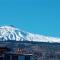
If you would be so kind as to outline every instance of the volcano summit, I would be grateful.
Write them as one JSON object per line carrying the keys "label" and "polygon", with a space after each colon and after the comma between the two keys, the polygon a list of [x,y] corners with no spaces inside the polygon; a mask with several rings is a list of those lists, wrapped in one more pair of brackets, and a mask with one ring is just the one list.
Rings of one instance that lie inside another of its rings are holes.
{"label": "volcano summit", "polygon": [[32,41],[41,42],[45,42],[56,43],[60,43],[60,38],[50,37],[37,34],[35,34],[23,31],[13,26],[0,26],[0,41],[15,40],[18,41]]}

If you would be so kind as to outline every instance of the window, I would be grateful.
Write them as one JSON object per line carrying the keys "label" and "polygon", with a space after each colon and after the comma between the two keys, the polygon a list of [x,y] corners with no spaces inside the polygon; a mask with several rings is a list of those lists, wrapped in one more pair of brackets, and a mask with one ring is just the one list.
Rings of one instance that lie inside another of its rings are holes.
{"label": "window", "polygon": [[30,56],[25,56],[25,60],[30,60]]}

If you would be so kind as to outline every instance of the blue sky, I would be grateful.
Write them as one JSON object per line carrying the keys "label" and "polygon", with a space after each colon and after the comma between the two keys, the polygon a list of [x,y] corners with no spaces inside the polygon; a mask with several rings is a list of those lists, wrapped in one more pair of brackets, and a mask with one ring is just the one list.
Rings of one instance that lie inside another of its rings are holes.
{"label": "blue sky", "polygon": [[39,34],[51,36],[60,37],[60,0],[1,0],[0,3],[0,25],[13,25],[17,27],[26,31],[32,32],[35,33],[39,33]]}

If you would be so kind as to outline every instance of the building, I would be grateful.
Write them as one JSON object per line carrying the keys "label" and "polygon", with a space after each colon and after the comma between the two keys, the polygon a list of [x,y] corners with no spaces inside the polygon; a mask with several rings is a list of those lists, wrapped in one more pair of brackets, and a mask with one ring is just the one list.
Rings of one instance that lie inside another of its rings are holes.
{"label": "building", "polygon": [[[22,47],[19,47],[13,44],[11,45],[12,42],[0,42],[0,60],[32,60],[32,54],[30,53],[26,53]],[[16,41],[15,43],[17,44]],[[13,45],[14,45],[14,46],[13,47]]]}
{"label": "building", "polygon": [[40,42],[26,41],[0,41],[0,60],[60,60],[60,43],[54,43],[44,42]]}

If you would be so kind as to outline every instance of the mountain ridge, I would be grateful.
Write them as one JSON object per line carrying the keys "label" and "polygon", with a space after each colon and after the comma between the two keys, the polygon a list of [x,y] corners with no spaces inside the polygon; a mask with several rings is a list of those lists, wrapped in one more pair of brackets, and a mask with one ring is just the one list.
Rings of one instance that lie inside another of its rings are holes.
{"label": "mountain ridge", "polygon": [[23,31],[19,29],[14,26],[0,26],[0,41],[15,40],[18,41],[26,41],[24,40],[29,41],[44,42],[54,43],[57,42],[55,43],[60,43],[60,38],[50,37],[38,34],[35,34],[28,32]]}

